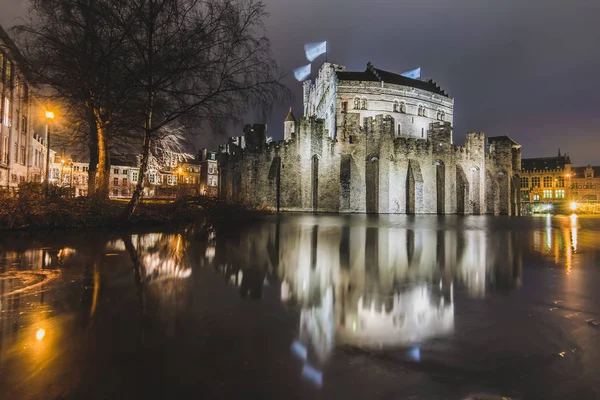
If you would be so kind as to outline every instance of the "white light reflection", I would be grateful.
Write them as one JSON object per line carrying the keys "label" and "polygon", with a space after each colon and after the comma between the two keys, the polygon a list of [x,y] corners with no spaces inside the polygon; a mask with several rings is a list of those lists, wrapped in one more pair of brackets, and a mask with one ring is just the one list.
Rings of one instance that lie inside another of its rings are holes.
{"label": "white light reflection", "polygon": [[570,218],[571,220],[571,237],[573,252],[577,252],[578,240],[577,216],[576,214],[572,214]]}

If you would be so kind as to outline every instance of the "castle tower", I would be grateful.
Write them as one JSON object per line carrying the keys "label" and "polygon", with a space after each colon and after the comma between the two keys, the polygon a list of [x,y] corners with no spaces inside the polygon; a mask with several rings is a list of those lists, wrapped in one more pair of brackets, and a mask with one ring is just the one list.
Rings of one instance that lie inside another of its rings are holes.
{"label": "castle tower", "polygon": [[284,140],[288,140],[291,139],[293,132],[294,134],[296,120],[292,112],[292,108],[290,106],[289,112],[284,122]]}

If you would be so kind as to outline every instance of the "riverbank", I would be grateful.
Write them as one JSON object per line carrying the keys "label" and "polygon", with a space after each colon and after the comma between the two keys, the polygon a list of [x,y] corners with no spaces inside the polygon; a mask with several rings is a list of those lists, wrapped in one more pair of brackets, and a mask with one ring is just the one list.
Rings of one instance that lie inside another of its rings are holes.
{"label": "riverbank", "polygon": [[101,201],[80,197],[75,198],[27,196],[23,197],[8,197],[0,198],[0,231],[33,231],[51,229],[114,228],[148,227],[183,224],[203,220],[215,224],[232,222],[239,223],[251,222],[265,215],[266,213],[224,203],[216,199],[200,197],[190,197],[173,200],[157,200],[151,199],[143,201],[129,219],[123,219],[122,214],[128,202],[121,200],[107,200]]}

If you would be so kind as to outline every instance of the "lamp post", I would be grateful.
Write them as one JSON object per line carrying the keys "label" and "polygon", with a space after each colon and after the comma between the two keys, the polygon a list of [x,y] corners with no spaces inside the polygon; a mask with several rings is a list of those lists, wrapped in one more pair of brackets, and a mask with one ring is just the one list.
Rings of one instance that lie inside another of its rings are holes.
{"label": "lamp post", "polygon": [[54,118],[54,113],[51,111],[45,111],[46,121],[46,144],[47,148],[46,159],[46,168],[45,173],[46,187],[46,195],[48,196],[49,192],[50,170],[50,131],[51,123]]}

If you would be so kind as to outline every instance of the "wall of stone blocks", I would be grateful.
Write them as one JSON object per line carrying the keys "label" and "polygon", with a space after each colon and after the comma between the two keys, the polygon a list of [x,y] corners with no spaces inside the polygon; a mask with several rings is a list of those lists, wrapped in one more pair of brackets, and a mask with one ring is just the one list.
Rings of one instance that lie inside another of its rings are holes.
{"label": "wall of stone blocks", "polygon": [[222,187],[219,193],[228,200],[266,209],[277,209],[277,193],[279,189],[280,211],[347,212],[351,213],[478,214],[516,214],[518,209],[518,183],[515,179],[515,160],[520,159],[520,150],[512,141],[495,138],[492,153],[486,153],[486,141],[484,133],[469,133],[464,146],[455,146],[451,144],[452,128],[450,123],[439,122],[430,124],[428,131],[428,140],[399,137],[395,135],[393,121],[386,115],[365,118],[363,125],[358,124],[357,118],[349,118],[335,140],[326,134],[323,120],[313,118],[297,120],[291,139],[266,144],[262,150],[255,144],[252,149],[243,150],[238,148],[236,154],[221,154],[219,160]]}

